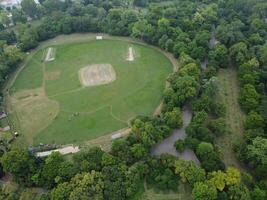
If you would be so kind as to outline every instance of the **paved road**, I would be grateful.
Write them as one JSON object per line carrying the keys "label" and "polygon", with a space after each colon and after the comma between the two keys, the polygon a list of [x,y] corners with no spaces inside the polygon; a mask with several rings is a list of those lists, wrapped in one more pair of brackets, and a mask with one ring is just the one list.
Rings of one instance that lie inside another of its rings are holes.
{"label": "paved road", "polygon": [[185,151],[181,153],[177,152],[174,145],[176,140],[180,139],[184,139],[186,138],[186,134],[185,130],[187,126],[188,126],[190,122],[192,117],[192,113],[190,109],[189,108],[185,106],[182,111],[183,113],[183,127],[180,129],[175,129],[171,135],[167,138],[161,142],[152,147],[151,152],[152,155],[158,156],[162,154],[170,154],[182,159],[187,160],[191,160],[195,162],[196,164],[200,164],[200,163],[195,154],[192,150],[188,149],[185,149]]}

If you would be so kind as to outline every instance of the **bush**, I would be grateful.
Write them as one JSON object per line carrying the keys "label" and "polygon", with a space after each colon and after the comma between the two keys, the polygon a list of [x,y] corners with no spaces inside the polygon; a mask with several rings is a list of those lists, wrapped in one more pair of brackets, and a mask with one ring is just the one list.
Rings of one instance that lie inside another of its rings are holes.
{"label": "bush", "polygon": [[182,152],[183,152],[185,148],[185,144],[184,140],[180,139],[175,142],[175,147],[177,151],[181,153]]}

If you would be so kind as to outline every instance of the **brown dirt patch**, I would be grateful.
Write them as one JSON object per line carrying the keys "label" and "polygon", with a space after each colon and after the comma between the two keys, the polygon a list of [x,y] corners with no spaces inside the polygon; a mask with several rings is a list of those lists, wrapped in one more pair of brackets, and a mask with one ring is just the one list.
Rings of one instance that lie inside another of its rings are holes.
{"label": "brown dirt patch", "polygon": [[58,79],[61,73],[61,71],[53,71],[49,72],[46,72],[45,75],[45,80],[54,80]]}
{"label": "brown dirt patch", "polygon": [[107,84],[112,82],[116,80],[116,75],[115,71],[112,66],[113,65],[107,64],[95,64],[83,68],[79,70],[79,78],[82,85],[86,87],[100,85]]}

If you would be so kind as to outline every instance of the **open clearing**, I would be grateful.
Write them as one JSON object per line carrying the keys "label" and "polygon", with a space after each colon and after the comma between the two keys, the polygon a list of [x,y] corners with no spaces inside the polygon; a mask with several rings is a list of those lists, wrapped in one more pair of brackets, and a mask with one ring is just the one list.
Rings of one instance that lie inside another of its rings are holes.
{"label": "open clearing", "polygon": [[[19,131],[21,135],[20,139],[22,144],[55,143],[60,144],[81,143],[103,137],[108,134],[127,127],[129,120],[138,115],[152,115],[157,106],[160,104],[163,91],[165,87],[165,81],[168,75],[173,69],[172,62],[161,52],[144,44],[134,43],[125,39],[119,40],[114,40],[110,38],[105,40],[94,40],[90,37],[81,36],[81,41],[76,36],[68,36],[74,41],[66,40],[61,40],[61,37],[55,39],[57,43],[48,40],[47,45],[53,46],[56,51],[57,56],[53,62],[42,62],[44,53],[47,48],[44,43],[35,53],[30,54],[26,64],[9,88],[9,94],[6,98],[7,109],[13,130]],[[139,56],[134,58],[134,62],[130,62],[125,59],[125,55],[129,50],[129,46],[133,48],[135,53]],[[83,75],[86,83],[81,85],[79,74],[86,65]],[[96,74],[106,74],[107,78],[97,78]],[[90,87],[84,87],[85,84],[90,84]],[[88,69],[93,69],[93,72],[88,72]],[[102,83],[108,80],[108,84],[102,84]],[[109,63],[104,65],[98,65],[102,63]]]}
{"label": "open clearing", "polygon": [[87,87],[89,86],[93,86],[107,84],[113,82],[116,78],[116,74],[113,68],[110,64],[94,64],[96,65],[91,65],[87,67],[85,67],[79,70],[79,75],[80,81],[82,85]]}
{"label": "open clearing", "polygon": [[238,99],[239,95],[239,86],[237,74],[236,70],[232,68],[226,69],[220,69],[218,74],[219,84],[219,100],[226,105],[226,118],[227,132],[222,136],[217,139],[217,144],[222,155],[222,159],[227,166],[233,166],[237,167],[241,170],[241,167],[235,156],[233,151],[233,147],[235,143],[241,140],[243,132],[243,126],[244,116],[239,105]]}

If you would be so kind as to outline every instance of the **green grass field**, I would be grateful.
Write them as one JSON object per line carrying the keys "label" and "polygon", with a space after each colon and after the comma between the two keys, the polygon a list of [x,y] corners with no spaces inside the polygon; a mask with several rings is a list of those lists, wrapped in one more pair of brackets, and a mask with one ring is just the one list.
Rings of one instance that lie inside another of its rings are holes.
{"label": "green grass field", "polygon": [[219,101],[224,103],[226,107],[226,122],[227,132],[222,136],[217,139],[217,144],[222,155],[222,158],[226,166],[234,166],[242,169],[234,154],[233,149],[234,144],[238,142],[242,139],[243,135],[243,127],[244,115],[239,105],[238,99],[239,95],[239,86],[237,74],[236,70],[232,68],[226,69],[220,69],[218,74],[219,88]]}
{"label": "green grass field", "polygon": [[[16,129],[22,133],[21,141],[22,139],[24,144],[51,143],[65,144],[70,143],[78,143],[87,140],[93,139],[123,128],[127,126],[129,120],[138,115],[151,115],[160,102],[165,85],[165,80],[173,68],[171,61],[159,51],[145,45],[134,43],[124,40],[107,40],[97,41],[94,40],[80,43],[62,43],[52,46],[55,50],[55,60],[50,62],[43,62],[44,55],[48,48],[40,49],[34,54],[25,67],[18,76],[10,89],[10,94],[8,98],[9,110],[9,115],[15,130]],[[79,80],[78,71],[82,68],[93,64],[111,64],[116,72],[116,80],[110,84],[88,87],[83,87]],[[135,53],[135,60],[132,62],[127,61],[128,49],[131,45],[134,49]]]}

